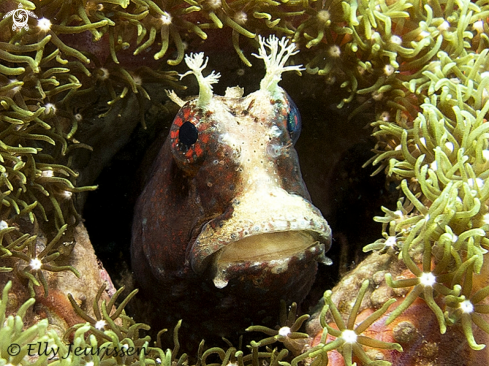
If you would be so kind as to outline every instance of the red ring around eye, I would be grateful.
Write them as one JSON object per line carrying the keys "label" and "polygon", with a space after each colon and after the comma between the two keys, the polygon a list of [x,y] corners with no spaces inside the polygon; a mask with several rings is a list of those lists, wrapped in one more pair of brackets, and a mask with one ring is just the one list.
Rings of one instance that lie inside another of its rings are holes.
{"label": "red ring around eye", "polygon": [[178,113],[173,122],[170,132],[171,147],[175,157],[183,167],[188,164],[192,164],[199,160],[205,153],[205,147],[209,139],[209,134],[204,130],[201,131],[197,126],[198,125],[202,128],[206,125],[199,122],[199,116],[192,112],[192,108],[184,108]]}

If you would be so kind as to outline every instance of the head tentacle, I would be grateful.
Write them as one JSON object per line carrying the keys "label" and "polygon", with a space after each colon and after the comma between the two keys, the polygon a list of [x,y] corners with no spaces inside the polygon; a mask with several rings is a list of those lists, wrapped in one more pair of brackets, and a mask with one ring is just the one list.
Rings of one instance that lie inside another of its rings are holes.
{"label": "head tentacle", "polygon": [[[266,39],[259,35],[259,42],[260,46],[259,50],[259,54],[252,54],[256,57],[264,60],[266,68],[266,74],[260,84],[260,89],[263,91],[267,91],[273,94],[279,90],[278,84],[281,80],[281,74],[287,71],[297,71],[306,70],[300,65],[296,65],[284,66],[290,56],[297,54],[299,52],[293,42],[289,44],[289,40],[285,37],[278,39],[275,35],[271,35],[268,39]],[[268,48],[270,52],[268,54],[266,48]]]}
{"label": "head tentacle", "polygon": [[213,70],[208,76],[204,77],[202,72],[207,65],[208,61],[208,57],[204,58],[204,53],[203,52],[199,53],[193,53],[185,56],[185,61],[187,65],[190,69],[190,71],[180,75],[180,79],[190,74],[194,74],[197,79],[199,86],[199,90],[198,107],[205,108],[212,98],[213,94],[212,84],[217,83],[220,77],[220,73],[216,73]]}

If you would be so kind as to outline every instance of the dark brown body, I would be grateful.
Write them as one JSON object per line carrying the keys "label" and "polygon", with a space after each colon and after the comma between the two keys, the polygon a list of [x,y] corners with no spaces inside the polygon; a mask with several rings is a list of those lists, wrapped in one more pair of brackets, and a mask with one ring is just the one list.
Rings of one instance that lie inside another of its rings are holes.
{"label": "dark brown body", "polygon": [[298,161],[291,137],[296,133],[290,125],[296,113],[284,91],[278,97],[260,90],[244,98],[215,97],[205,112],[199,109],[195,100],[184,105],[175,119],[168,137],[155,160],[149,180],[136,204],[132,243],[132,267],[140,286],[148,297],[153,298],[158,304],[159,316],[168,327],[181,318],[201,336],[209,333],[230,336],[235,330],[263,320],[268,314],[275,313],[281,299],[300,302],[308,292],[314,280],[318,260],[324,260],[324,253],[330,246],[330,229],[318,210],[309,202],[310,198],[301,177]]}

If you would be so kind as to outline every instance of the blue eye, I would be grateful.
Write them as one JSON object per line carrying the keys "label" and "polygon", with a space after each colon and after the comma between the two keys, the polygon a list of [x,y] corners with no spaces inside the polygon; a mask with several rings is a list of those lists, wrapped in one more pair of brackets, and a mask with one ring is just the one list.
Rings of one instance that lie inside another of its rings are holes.
{"label": "blue eye", "polygon": [[300,135],[301,129],[301,117],[298,109],[296,105],[287,93],[287,98],[290,106],[290,110],[287,116],[287,129],[289,133],[293,143],[295,144],[298,139]]}

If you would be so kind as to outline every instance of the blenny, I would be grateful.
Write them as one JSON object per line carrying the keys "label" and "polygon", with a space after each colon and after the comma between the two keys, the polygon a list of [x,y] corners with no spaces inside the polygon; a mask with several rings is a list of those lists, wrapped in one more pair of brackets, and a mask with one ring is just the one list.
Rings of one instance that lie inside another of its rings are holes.
{"label": "blenny", "polygon": [[202,73],[207,64],[203,53],[187,55],[185,61],[190,70],[180,77],[193,74],[199,82],[199,96],[185,102],[172,93],[168,94],[181,108],[173,122],[170,133],[155,159],[149,179],[136,204],[131,247],[132,267],[140,287],[159,304],[160,315],[170,320],[182,318],[194,326],[198,323],[204,333],[211,332],[226,335],[235,330],[229,325],[247,326],[279,308],[280,299],[299,302],[307,295],[314,280],[318,261],[328,263],[325,253],[331,246],[331,230],[319,210],[313,206],[302,178],[294,145],[300,133],[301,121],[297,107],[285,91],[278,85],[283,72],[303,69],[299,66],[285,66],[288,58],[296,53],[294,45],[272,36],[266,40],[260,37],[259,58],[265,60],[266,72],[258,90],[244,97],[240,87],[228,88],[224,96],[213,95],[212,86],[221,76],[213,72],[205,78]]}

